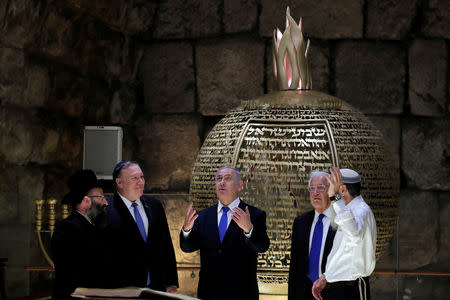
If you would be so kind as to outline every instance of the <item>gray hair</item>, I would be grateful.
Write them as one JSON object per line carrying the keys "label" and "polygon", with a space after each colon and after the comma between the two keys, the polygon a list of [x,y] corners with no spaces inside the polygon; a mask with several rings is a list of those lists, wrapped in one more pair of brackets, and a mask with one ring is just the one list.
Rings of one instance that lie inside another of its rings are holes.
{"label": "gray hair", "polygon": [[236,176],[236,181],[238,182],[242,180],[242,175],[238,169],[232,166],[223,166],[219,168],[216,173],[214,178],[216,179],[214,180],[217,180],[217,176],[219,172],[220,171],[224,169],[231,169],[235,172]]}
{"label": "gray hair", "polygon": [[[331,178],[331,175],[328,173],[323,171],[317,170],[312,170],[309,176],[308,186],[308,190],[309,190],[311,181],[314,177],[323,176],[328,176],[326,177]],[[327,185],[329,185],[328,181],[327,180]]]}

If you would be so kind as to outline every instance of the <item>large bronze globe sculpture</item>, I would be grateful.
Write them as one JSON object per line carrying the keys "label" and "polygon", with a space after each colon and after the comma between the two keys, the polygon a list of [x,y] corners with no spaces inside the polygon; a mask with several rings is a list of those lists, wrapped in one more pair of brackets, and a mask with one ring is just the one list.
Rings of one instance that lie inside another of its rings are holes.
{"label": "large bronze globe sculpture", "polygon": [[287,26],[283,35],[278,29],[274,33],[274,57],[275,73],[280,91],[251,100],[242,101],[240,106],[228,113],[210,132],[201,148],[192,171],[190,190],[190,198],[196,208],[201,209],[215,204],[217,200],[214,185],[214,175],[218,168],[224,165],[236,166],[244,176],[244,188],[240,195],[245,201],[267,211],[267,227],[271,245],[267,252],[258,256],[258,281],[261,295],[286,295],[288,278],[292,224],[295,217],[311,209],[307,184],[310,170],[327,170],[334,165],[344,168],[351,168],[359,172],[362,178],[362,194],[373,210],[377,223],[377,258],[387,246],[394,232],[397,217],[399,186],[398,172],[392,158],[385,145],[382,135],[363,114],[341,99],[311,89],[311,77],[308,62],[309,40],[306,44],[300,28],[291,17],[288,9],[286,14]]}

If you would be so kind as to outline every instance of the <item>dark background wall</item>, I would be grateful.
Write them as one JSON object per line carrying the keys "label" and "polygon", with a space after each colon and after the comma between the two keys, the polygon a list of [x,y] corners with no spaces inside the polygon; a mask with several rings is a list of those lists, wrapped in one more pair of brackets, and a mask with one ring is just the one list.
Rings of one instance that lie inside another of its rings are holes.
{"label": "dark background wall", "polygon": [[[47,286],[48,276],[24,270],[26,266],[43,264],[33,230],[34,199],[60,198],[67,190],[65,183],[71,172],[82,167],[82,148],[83,128],[87,125],[116,125],[124,128],[124,158],[141,161],[147,180],[146,191],[152,193],[179,193],[184,204],[189,187],[189,176],[197,152],[209,129],[230,109],[238,105],[241,99],[253,98],[273,90],[271,46],[273,29],[278,26],[283,32],[286,6],[290,6],[294,20],[303,15],[303,32],[311,41],[311,59],[314,89],[340,97],[364,112],[384,134],[398,163],[401,188],[399,219],[396,236],[376,268],[450,271],[450,165],[449,68],[450,2],[443,0],[326,0],[304,1],[254,0],[160,0],[156,1],[132,0],[2,0],[0,6],[0,256],[8,258],[8,295],[15,297],[35,292],[34,285]],[[374,299],[426,299],[449,299],[449,277],[375,275],[373,279]],[[174,213],[178,221],[183,214]]]}

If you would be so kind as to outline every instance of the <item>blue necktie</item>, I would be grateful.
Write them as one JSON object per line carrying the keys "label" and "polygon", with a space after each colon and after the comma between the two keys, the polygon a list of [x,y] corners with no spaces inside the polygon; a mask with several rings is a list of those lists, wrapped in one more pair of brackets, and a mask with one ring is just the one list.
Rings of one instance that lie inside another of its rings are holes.
{"label": "blue necktie", "polygon": [[143,221],[138,209],[138,205],[137,203],[133,203],[132,206],[133,206],[135,219],[136,222],[142,237],[145,242],[146,242],[147,238],[145,230]]}
{"label": "blue necktie", "polygon": [[313,283],[318,279],[319,275],[319,264],[321,248],[323,233],[323,225],[322,220],[325,214],[320,214],[317,222],[315,226],[312,241],[310,253],[309,258],[309,267],[308,276]]}
{"label": "blue necktie", "polygon": [[[138,209],[138,204],[134,202],[132,205],[135,218],[136,222],[142,237],[145,242],[147,241],[147,238],[145,230],[143,221]],[[147,280],[147,287],[150,283],[150,274],[148,271]]]}
{"label": "blue necktie", "polygon": [[219,224],[219,233],[220,241],[221,243],[223,239],[227,229],[227,224],[228,222],[227,217],[227,213],[230,207],[224,206],[222,208],[222,215]]}

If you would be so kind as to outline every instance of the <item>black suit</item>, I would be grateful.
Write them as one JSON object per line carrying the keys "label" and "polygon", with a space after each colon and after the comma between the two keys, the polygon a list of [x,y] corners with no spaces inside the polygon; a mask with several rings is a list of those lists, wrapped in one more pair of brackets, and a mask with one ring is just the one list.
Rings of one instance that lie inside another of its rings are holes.
{"label": "black suit", "polygon": [[85,217],[78,212],[74,210],[70,216],[60,222],[57,226],[52,236],[51,243],[51,250],[52,256],[55,266],[55,281],[53,293],[53,299],[61,300],[64,299],[71,299],[70,294],[78,287],[102,287],[104,278],[104,264],[101,238],[95,226],[90,223]]}
{"label": "black suit", "polygon": [[[311,280],[308,278],[309,260],[309,249],[310,233],[315,214],[314,209],[294,219],[292,234],[291,255],[289,274],[288,297],[289,300],[300,299],[314,299],[311,292],[312,284]],[[324,272],[328,255],[330,253],[336,231],[330,226],[326,238],[324,247],[324,251],[321,264],[321,271]]]}
{"label": "black suit", "polygon": [[116,192],[113,197],[108,198],[107,216],[108,224],[106,229],[108,241],[109,251],[108,255],[111,261],[110,276],[110,287],[116,287],[137,286],[142,287],[147,286],[147,280],[148,272],[150,272],[150,288],[165,291],[167,286],[178,286],[178,281],[175,255],[164,209],[160,201],[154,198],[146,196],[141,196],[140,198],[147,216],[149,225],[148,230],[147,243],[143,240],[135,220],[119,195]]}
{"label": "black suit", "polygon": [[[217,215],[217,204],[199,212],[198,216],[187,239],[180,232],[180,246],[183,251],[190,252],[200,249],[201,266],[198,290],[198,297],[205,300],[214,299],[222,299],[226,300],[235,299],[259,299],[256,274],[257,266],[257,254],[268,249],[270,242],[266,230],[266,213],[252,206],[248,206],[253,226],[251,238],[246,237],[242,229],[232,220],[221,244],[219,239]],[[247,205],[241,201],[239,207],[244,210]]]}

